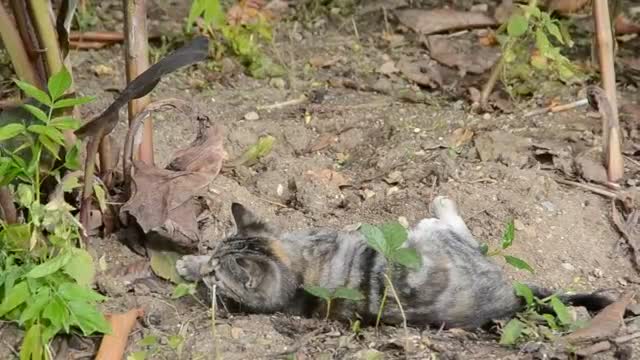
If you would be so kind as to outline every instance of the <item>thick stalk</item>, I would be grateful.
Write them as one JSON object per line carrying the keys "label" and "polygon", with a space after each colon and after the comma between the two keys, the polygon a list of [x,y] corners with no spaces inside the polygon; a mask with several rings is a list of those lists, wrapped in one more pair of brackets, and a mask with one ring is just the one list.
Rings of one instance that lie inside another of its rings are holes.
{"label": "thick stalk", "polygon": [[38,78],[38,82],[33,84],[41,89],[46,89],[46,71],[43,58],[41,52],[39,51],[41,48],[38,41],[35,30],[33,27],[26,2],[22,0],[11,0],[10,2],[15,21],[23,43],[29,57],[32,66],[36,71]]}
{"label": "thick stalk", "polygon": [[0,2],[0,36],[5,47],[10,57],[16,73],[19,79],[34,84],[39,84],[37,72],[33,66],[28,55],[28,53],[23,43],[16,25],[11,18],[5,8],[2,2]]}
{"label": "thick stalk", "polygon": [[595,23],[599,63],[603,87],[608,101],[610,105],[611,117],[609,118],[603,116],[602,121],[605,160],[608,172],[608,180],[611,182],[616,182],[621,179],[624,174],[624,166],[622,157],[620,151],[621,147],[618,123],[618,113],[613,51],[613,39],[608,4],[607,0],[594,0],[593,5],[593,12]]}
{"label": "thick stalk", "polygon": [[[123,6],[125,13],[125,50],[126,72],[127,83],[129,83],[149,67],[148,44],[146,16],[146,0],[123,0]],[[153,155],[153,124],[151,118],[144,123],[143,138],[139,150],[139,159],[148,164],[153,164],[154,160]],[[128,116],[130,123],[149,103],[149,97],[146,96],[139,99],[133,100],[128,104]]]}
{"label": "thick stalk", "polygon": [[46,50],[45,53],[46,65],[48,73],[48,77],[58,72],[62,69],[62,58],[56,34],[56,30],[51,17],[51,10],[49,1],[45,0],[29,0],[29,5],[32,20],[37,32],[39,43]]}

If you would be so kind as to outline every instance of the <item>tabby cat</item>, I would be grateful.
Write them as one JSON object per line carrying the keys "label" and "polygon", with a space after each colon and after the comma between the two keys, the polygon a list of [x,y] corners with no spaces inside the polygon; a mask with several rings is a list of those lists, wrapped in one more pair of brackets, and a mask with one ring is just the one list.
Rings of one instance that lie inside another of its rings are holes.
{"label": "tabby cat", "polygon": [[[334,300],[330,317],[344,321],[358,317],[369,324],[376,317],[384,289],[383,275],[388,264],[383,256],[367,245],[364,235],[357,231],[312,230],[286,233],[279,233],[258,219],[242,205],[234,203],[231,210],[237,227],[235,234],[223,240],[212,255],[183,257],[176,265],[179,274],[189,281],[203,280],[210,289],[215,283],[218,295],[241,305],[248,310],[261,313],[280,312],[303,316],[324,315],[325,308],[319,299],[305,292],[303,286],[312,285],[332,289],[343,287],[358,289],[366,298],[361,302]],[[481,253],[479,245],[460,216],[453,201],[441,195],[433,200],[431,207],[436,217],[421,220],[409,233],[405,246],[415,249],[422,259],[422,265],[418,271],[394,265],[392,280],[404,309],[409,324],[464,328],[468,329],[480,327],[492,321],[511,317],[524,306],[522,299],[517,297],[510,282],[505,279],[500,268]],[[593,294],[561,295],[562,300],[574,306],[584,306],[591,311],[599,310],[612,302],[608,298]],[[403,317],[392,299],[385,304],[382,321],[389,324],[400,324]],[[535,295],[541,298],[550,295],[550,291],[532,287]]]}

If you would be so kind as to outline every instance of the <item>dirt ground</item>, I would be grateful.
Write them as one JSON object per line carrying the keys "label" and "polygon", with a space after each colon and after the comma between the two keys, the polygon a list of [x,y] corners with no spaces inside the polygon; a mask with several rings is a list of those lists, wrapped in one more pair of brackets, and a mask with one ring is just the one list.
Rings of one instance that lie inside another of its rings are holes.
{"label": "dirt ground", "polygon": [[[627,248],[612,223],[610,200],[581,189],[557,183],[554,179],[563,176],[541,156],[535,156],[533,143],[555,149],[598,147],[601,122],[584,108],[561,113],[524,118],[523,113],[541,106],[542,97],[515,103],[513,113],[496,112],[484,115],[473,112],[464,85],[452,83],[449,90],[424,90],[431,100],[421,103],[402,101],[388,94],[327,85],[331,79],[346,78],[363,83],[391,78],[393,82],[409,88],[407,81],[375,72],[388,60],[425,57],[425,47],[410,38],[402,45],[391,49],[380,40],[384,24],[381,10],[361,17],[334,18],[320,15],[309,29],[294,21],[282,21],[276,28],[277,37],[268,52],[286,64],[288,74],[280,80],[255,80],[237,69],[219,77],[203,63],[165,78],[151,95],[154,100],[172,97],[188,100],[225,128],[225,149],[233,160],[266,133],[276,138],[274,150],[257,165],[219,175],[209,188],[212,210],[207,219],[203,249],[211,248],[231,228],[230,202],[242,202],[271,223],[288,230],[312,226],[342,227],[357,223],[377,223],[404,217],[411,224],[429,215],[428,204],[436,194],[453,197],[477,240],[498,247],[507,220],[515,220],[516,238],[510,253],[526,260],[536,270],[534,275],[503,265],[511,279],[569,290],[611,289],[612,295],[638,286],[640,278],[632,266]],[[364,329],[356,335],[349,325],[275,315],[228,314],[221,310],[216,321],[216,335],[212,335],[209,309],[191,297],[171,300],[172,284],[148,278],[133,285],[130,291],[113,291],[105,309],[115,312],[143,306],[146,315],[130,339],[129,353],[148,349],[148,359],[213,359],[217,353],[222,359],[280,358],[297,359],[360,359],[405,358],[403,328]],[[550,344],[534,343],[515,350],[498,345],[496,334],[410,328],[411,344],[406,356],[412,359],[533,359],[564,358]],[[71,55],[79,93],[97,96],[97,101],[82,109],[88,119],[106,107],[124,84],[122,47],[118,45],[98,51],[74,51]],[[169,112],[154,116],[156,161],[163,166],[174,151],[190,143],[195,134],[196,120]],[[174,31],[182,25],[189,3],[157,0],[152,7],[152,28]],[[108,270],[124,267],[142,258],[111,239],[99,239],[94,243]],[[255,108],[297,98],[302,94],[316,94],[320,101],[264,110]],[[105,21],[121,18],[120,3],[105,1],[100,7]],[[628,161],[625,185],[634,190],[639,167]],[[633,103],[639,100],[634,86],[621,88],[622,100]],[[462,130],[473,132],[473,139],[454,149],[452,145]],[[566,100],[577,99],[580,86],[561,89],[559,96]],[[159,337],[159,344],[151,348],[140,345],[141,338],[151,335]],[[113,135],[116,143],[124,143],[124,120]],[[595,357],[599,359],[619,358],[616,347]],[[330,65],[320,68],[308,65],[320,57]],[[437,0],[417,4],[427,8],[441,6]],[[640,341],[630,342],[635,356],[640,353]],[[468,10],[470,1],[454,1],[457,7]],[[638,38],[622,45],[639,48]],[[178,347],[174,342],[178,335],[185,340]]]}

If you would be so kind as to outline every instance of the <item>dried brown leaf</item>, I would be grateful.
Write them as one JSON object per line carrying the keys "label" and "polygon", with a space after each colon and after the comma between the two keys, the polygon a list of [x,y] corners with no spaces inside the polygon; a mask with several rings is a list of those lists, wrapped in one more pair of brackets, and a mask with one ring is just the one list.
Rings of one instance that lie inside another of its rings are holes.
{"label": "dried brown leaf", "polygon": [[350,185],[351,182],[349,178],[342,174],[330,169],[320,169],[318,170],[310,170],[305,173],[305,176],[309,178],[314,178],[319,180],[325,183],[338,187],[338,188]]}
{"label": "dried brown leaf", "polygon": [[395,12],[400,22],[415,31],[426,35],[445,31],[466,29],[491,26],[496,25],[496,21],[484,13],[459,11],[448,9],[422,10],[421,9],[408,9],[404,10],[399,10]]}
{"label": "dried brown leaf", "polygon": [[416,61],[411,61],[407,59],[401,59],[396,66],[406,78],[420,85],[426,86],[431,88],[435,88],[442,85],[443,83],[442,77],[437,68],[433,64],[426,60]]}
{"label": "dried brown leaf", "polygon": [[338,136],[332,133],[325,133],[320,135],[316,141],[310,144],[306,151],[307,153],[311,153],[315,152],[320,151],[333,145],[338,142]]}
{"label": "dried brown leaf", "polygon": [[463,146],[469,143],[472,139],[474,135],[473,131],[467,128],[459,128],[454,130],[450,137],[449,136],[448,143],[449,147],[454,149],[458,149]]}
{"label": "dried brown leaf", "polygon": [[623,318],[626,308],[632,300],[635,293],[631,291],[626,293],[617,301],[609,305],[605,308],[592,319],[586,327],[579,329],[572,333],[563,337],[563,339],[571,343],[576,343],[603,340],[615,336],[623,323]]}
{"label": "dried brown leaf", "polygon": [[[634,209],[625,217],[620,211],[617,206],[617,203],[623,201],[619,199],[614,199],[612,202],[612,220],[617,229],[622,235],[631,249],[633,255],[632,262],[636,270],[640,271],[640,226],[640,211]],[[623,207],[626,207],[623,202]]]}
{"label": "dried brown leaf", "polygon": [[494,47],[486,47],[468,38],[452,38],[445,36],[429,36],[425,43],[428,48],[433,59],[444,65],[457,68],[466,73],[482,74],[493,67],[500,57],[500,52],[498,48]]}
{"label": "dried brown leaf", "polygon": [[168,170],[183,171],[204,172],[214,176],[218,174],[221,170],[223,161],[226,156],[223,146],[223,127],[220,125],[214,125],[208,117],[202,115],[198,117],[198,132],[195,139],[187,148],[177,151],[173,159],[167,167]]}
{"label": "dried brown leaf", "polygon": [[554,11],[559,13],[563,15],[566,15],[574,13],[581,9],[591,1],[589,0],[550,0],[547,7],[549,11]]}

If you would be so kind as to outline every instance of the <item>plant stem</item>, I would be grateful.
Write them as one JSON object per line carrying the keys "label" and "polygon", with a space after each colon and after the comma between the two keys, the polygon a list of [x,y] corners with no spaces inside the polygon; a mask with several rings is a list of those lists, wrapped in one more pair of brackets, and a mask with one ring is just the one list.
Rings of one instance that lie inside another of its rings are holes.
{"label": "plant stem", "polygon": [[10,57],[17,76],[19,79],[30,83],[36,85],[40,83],[37,73],[30,60],[19,33],[18,29],[6,10],[3,4],[0,1],[0,37]]}
{"label": "plant stem", "polygon": [[[149,67],[148,42],[146,18],[146,0],[123,0],[123,4],[125,15],[125,53],[126,73],[127,83],[131,82],[135,78]],[[150,118],[144,125],[143,140],[139,149],[139,159],[148,164],[153,164],[154,160],[153,153],[153,123]],[[128,111],[129,122],[133,121],[137,114],[143,110],[149,104],[149,97],[147,96],[129,102]]]}
{"label": "plant stem", "polygon": [[32,84],[42,89],[46,89],[46,71],[43,57],[41,52],[37,51],[42,48],[39,44],[38,39],[29,14],[27,3],[23,0],[11,0],[10,2],[13,15],[25,49],[29,58],[32,67],[35,71],[38,78],[38,82]]}
{"label": "plant stem", "polygon": [[403,327],[405,331],[405,338],[406,336],[405,343],[406,341],[405,347],[405,351],[409,351],[409,333],[407,325],[407,321],[402,304],[401,303],[394,286],[389,276],[385,273],[384,276],[388,284],[388,286],[391,290],[394,298],[395,299],[400,311],[403,321]]}
{"label": "plant stem", "polygon": [[[380,304],[379,309],[376,320],[375,327],[377,329],[379,325],[384,307],[386,302],[388,291],[388,287],[385,283],[385,287],[383,292],[383,296]],[[383,275],[386,277],[386,274]]]}
{"label": "plant stem", "polygon": [[325,320],[328,320],[330,313],[331,309],[331,305],[332,299],[331,300],[330,298],[326,300],[327,304],[326,314],[325,316]]}
{"label": "plant stem", "polygon": [[31,17],[34,23],[37,33],[40,45],[45,49],[45,56],[48,74],[47,78],[60,71],[63,65],[62,58],[56,34],[57,34],[50,15],[50,2],[46,0],[29,0],[29,5],[31,12]]}

